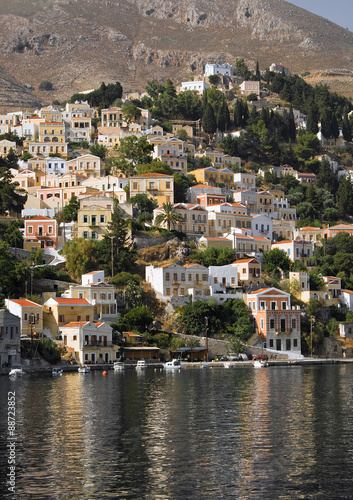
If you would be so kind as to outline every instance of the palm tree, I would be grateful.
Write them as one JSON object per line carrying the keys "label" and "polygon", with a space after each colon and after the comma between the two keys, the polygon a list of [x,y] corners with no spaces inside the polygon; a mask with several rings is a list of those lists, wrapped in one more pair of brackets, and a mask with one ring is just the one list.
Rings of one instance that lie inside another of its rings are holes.
{"label": "palm tree", "polygon": [[158,226],[165,224],[167,225],[167,230],[170,231],[172,223],[173,225],[182,220],[182,215],[175,210],[170,202],[166,202],[168,203],[163,203],[163,211],[158,214],[155,219],[155,224]]}

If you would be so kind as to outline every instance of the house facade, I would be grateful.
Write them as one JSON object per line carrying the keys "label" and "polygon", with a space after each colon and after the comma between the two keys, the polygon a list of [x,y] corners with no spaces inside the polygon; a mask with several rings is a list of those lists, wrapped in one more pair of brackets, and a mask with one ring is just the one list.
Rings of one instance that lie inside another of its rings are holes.
{"label": "house facade", "polygon": [[5,299],[5,304],[10,313],[14,315],[20,319],[20,335],[26,337],[30,337],[34,336],[41,337],[43,333],[43,311],[42,306],[32,301],[25,299]]}
{"label": "house facade", "polygon": [[120,347],[112,343],[112,329],[107,323],[103,322],[94,323],[90,321],[84,321],[82,322],[70,322],[60,326],[59,330],[66,348],[81,364],[112,363],[120,356]]}
{"label": "house facade", "polygon": [[20,318],[5,309],[0,309],[0,373],[3,368],[13,368],[21,365],[21,352],[20,339],[21,333],[20,322]]}
{"label": "house facade", "polygon": [[301,355],[301,338],[300,315],[300,308],[295,307],[291,307],[291,301],[290,294],[273,287],[254,291],[246,296],[247,303],[250,315],[255,319],[258,332],[264,344],[262,345],[268,350],[273,350],[279,352],[285,352],[297,355]]}
{"label": "house facade", "polygon": [[38,216],[24,221],[25,228],[24,229],[24,249],[37,251],[40,249],[57,249],[58,239],[58,227],[56,219],[52,219],[44,216]]}

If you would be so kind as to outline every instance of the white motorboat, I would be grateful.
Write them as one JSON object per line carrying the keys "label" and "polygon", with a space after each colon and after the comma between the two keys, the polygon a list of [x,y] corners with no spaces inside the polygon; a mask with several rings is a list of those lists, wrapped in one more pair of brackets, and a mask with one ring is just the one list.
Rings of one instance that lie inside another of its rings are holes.
{"label": "white motorboat", "polygon": [[9,376],[14,378],[19,376],[23,376],[26,375],[26,372],[21,369],[23,368],[14,368],[16,369],[12,369],[9,373]]}
{"label": "white motorboat", "polygon": [[124,362],[120,361],[116,361],[116,363],[115,361],[113,367],[115,371],[120,371],[125,369],[125,367]]}
{"label": "white motorboat", "polygon": [[254,363],[254,367],[257,368],[265,368],[269,366],[268,362],[264,360],[255,360]]}
{"label": "white motorboat", "polygon": [[82,366],[78,368],[78,372],[81,373],[89,373],[90,371],[90,367],[86,365],[82,365]]}
{"label": "white motorboat", "polygon": [[182,365],[179,359],[174,359],[172,360],[167,362],[163,364],[163,367],[168,370],[173,370],[180,369]]}
{"label": "white motorboat", "polygon": [[63,373],[63,369],[59,368],[55,368],[55,366],[52,370],[52,376],[57,377],[62,375]]}
{"label": "white motorboat", "polygon": [[136,369],[139,370],[147,368],[147,365],[145,360],[138,360],[137,362]]}
{"label": "white motorboat", "polygon": [[224,362],[224,367],[227,368],[235,368],[236,364],[235,366],[235,363],[227,361],[228,362]]}

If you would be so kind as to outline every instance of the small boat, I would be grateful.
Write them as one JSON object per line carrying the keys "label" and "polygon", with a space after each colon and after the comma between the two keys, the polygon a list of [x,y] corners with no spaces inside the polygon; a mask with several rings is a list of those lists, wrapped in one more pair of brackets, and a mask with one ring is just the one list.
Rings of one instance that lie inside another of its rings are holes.
{"label": "small boat", "polygon": [[174,359],[172,360],[167,362],[163,364],[163,367],[168,370],[173,370],[180,369],[181,367],[181,363],[179,359]]}
{"label": "small boat", "polygon": [[224,367],[227,368],[235,368],[236,364],[235,366],[235,363],[227,361],[228,362],[224,362]]}
{"label": "small boat", "polygon": [[125,369],[125,367],[124,362],[120,361],[116,361],[116,363],[115,361],[113,367],[115,371],[120,371]]}
{"label": "small boat", "polygon": [[269,366],[268,362],[264,360],[255,360],[254,363],[254,367],[257,368],[265,368]]}
{"label": "small boat", "polygon": [[209,368],[210,366],[211,365],[207,362],[203,362],[201,366],[201,368]]}
{"label": "small boat", "polygon": [[82,365],[82,366],[78,368],[78,372],[81,373],[89,373],[90,371],[90,367],[86,365]]}
{"label": "small boat", "polygon": [[136,369],[138,370],[147,368],[147,365],[145,360],[138,360],[137,362]]}
{"label": "small boat", "polygon": [[52,376],[57,377],[57,376],[61,376],[63,373],[63,369],[59,368],[53,368],[52,371]]}
{"label": "small boat", "polygon": [[14,378],[19,376],[23,376],[26,375],[26,372],[21,369],[23,368],[15,368],[17,369],[13,369],[9,372],[9,376]]}

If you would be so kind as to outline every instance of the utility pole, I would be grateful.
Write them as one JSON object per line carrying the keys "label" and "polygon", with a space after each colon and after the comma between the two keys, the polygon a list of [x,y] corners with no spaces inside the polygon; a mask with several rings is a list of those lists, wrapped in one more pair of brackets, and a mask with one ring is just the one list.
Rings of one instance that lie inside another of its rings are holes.
{"label": "utility pole", "polygon": [[313,356],[313,316],[311,316],[311,359]]}
{"label": "utility pole", "polygon": [[208,317],[205,317],[205,330],[206,346],[206,360],[208,363]]}

